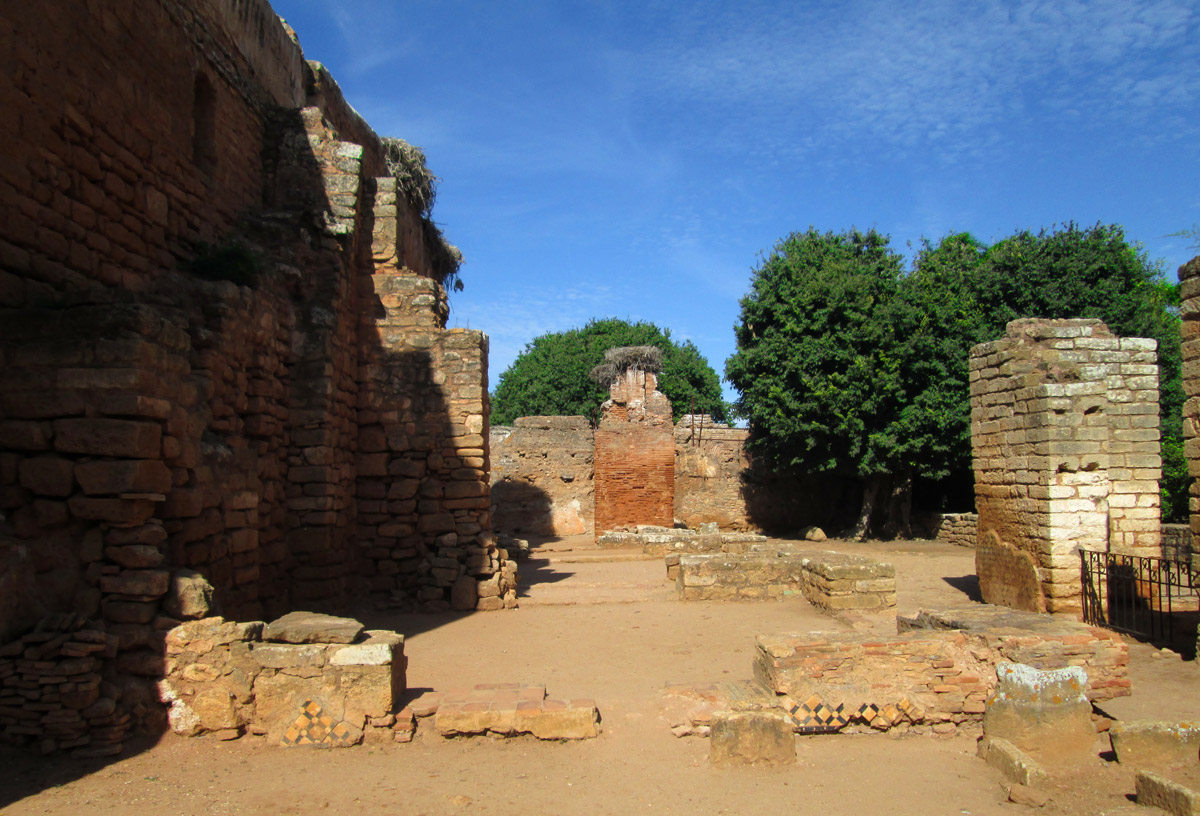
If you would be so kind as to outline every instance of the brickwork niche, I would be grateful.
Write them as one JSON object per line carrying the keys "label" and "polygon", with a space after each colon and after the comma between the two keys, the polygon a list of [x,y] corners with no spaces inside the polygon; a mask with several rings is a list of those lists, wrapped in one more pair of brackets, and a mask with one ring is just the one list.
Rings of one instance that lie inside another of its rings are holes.
{"label": "brickwork niche", "polygon": [[1155,340],[1116,337],[1097,319],[1011,321],[1004,338],[972,348],[970,366],[972,448],[978,520],[976,565],[984,601],[1034,611],[1077,613],[1081,610],[1079,548],[1156,557],[1160,551],[1160,474],[1158,377]]}

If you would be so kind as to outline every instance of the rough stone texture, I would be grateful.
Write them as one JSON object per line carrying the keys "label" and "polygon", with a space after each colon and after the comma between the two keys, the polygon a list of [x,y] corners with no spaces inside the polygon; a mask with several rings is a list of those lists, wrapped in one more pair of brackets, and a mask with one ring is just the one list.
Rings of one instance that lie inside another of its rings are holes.
{"label": "rough stone texture", "polygon": [[595,530],[602,531],[645,524],[671,526],[674,519],[674,478],[675,456],[669,401],[657,389],[657,376],[652,373],[631,369],[610,385],[610,399],[602,405],[602,418],[594,436]]}
{"label": "rough stone texture", "polygon": [[1018,663],[1001,662],[996,666],[997,686],[992,696],[988,698],[984,721],[985,736],[1003,739],[1043,763],[1066,764],[1083,760],[1091,755],[1097,735],[1091,719],[1091,705],[1084,692],[1087,685],[1087,675],[1081,666],[1044,670]]}
{"label": "rough stone texture", "polygon": [[293,644],[324,643],[353,643],[364,630],[364,626],[354,619],[304,611],[296,611],[283,616],[267,624],[263,633],[263,640]]}
{"label": "rough stone texture", "polygon": [[703,555],[681,555],[678,560],[677,593],[682,600],[753,600],[776,599],[791,595],[802,595],[815,606],[826,611],[858,610],[863,611],[884,611],[895,607],[895,574],[893,565],[862,557],[831,552],[809,553],[751,544],[748,552],[741,554]]}
{"label": "rough stone texture", "polygon": [[599,548],[623,548],[640,547],[645,555],[660,556],[676,554],[743,553],[749,545],[766,541],[766,536],[742,532],[720,532],[714,523],[709,523],[698,530],[681,527],[666,527],[651,525],[638,525],[634,531],[608,531],[597,537],[596,542]]}
{"label": "rough stone texture", "polygon": [[1170,560],[1191,563],[1194,556],[1194,537],[1188,524],[1162,524],[1161,529],[1161,557]]}
{"label": "rough stone texture", "polygon": [[905,628],[898,636],[884,638],[860,633],[826,632],[758,636],[754,675],[767,687],[815,711],[822,705],[831,713],[828,731],[858,724],[880,730],[914,726],[981,726],[987,700],[996,688],[995,666],[1002,661],[1022,662],[1045,670],[1079,665],[1087,668],[1087,698],[1096,701],[1129,694],[1128,649],[1117,634],[1061,618],[994,608],[947,613],[925,612],[913,619],[900,619]]}
{"label": "rough stone texture", "polygon": [[232,730],[266,735],[271,741],[287,745],[345,746],[360,742],[366,729],[389,726],[405,687],[406,664],[402,636],[390,631],[367,631],[354,643],[335,642],[265,643],[263,622],[238,623],[215,617],[181,624],[166,634],[165,676],[158,686],[160,699],[169,706],[169,723],[178,734],[194,735]]}
{"label": "rough stone texture", "polygon": [[[323,66],[306,62],[294,37],[264,0],[164,1],[145,6],[130,3],[4,6],[0,23],[14,47],[0,125],[7,158],[0,179],[0,369],[0,642],[19,637],[47,615],[75,612],[139,630],[121,642],[149,644],[165,587],[159,574],[189,568],[207,579],[224,614],[250,619],[374,592],[406,605],[443,608],[459,576],[510,583],[490,529],[487,340],[479,331],[448,330],[442,244],[430,220],[395,190],[379,138],[348,104]],[[136,653],[117,667],[146,664]]]}
{"label": "rough stone texture", "polygon": [[591,699],[560,700],[547,698],[545,686],[510,683],[506,684],[480,684],[471,689],[449,691],[439,697],[433,709],[435,730],[443,737],[472,736],[487,734],[504,737],[530,734],[539,739],[552,740],[590,739],[599,735],[599,712]]}
{"label": "rough stone texture", "polygon": [[1045,769],[1033,758],[1002,737],[986,735],[981,738],[977,747],[978,755],[990,766],[1000,771],[1007,781],[1016,785],[1034,788],[1044,785],[1049,777]]}
{"label": "rough stone texture", "polygon": [[950,513],[935,515],[929,536],[935,540],[960,546],[972,548],[976,547],[977,539],[978,515],[974,513]]}
{"label": "rough stone texture", "polygon": [[763,711],[720,711],[713,714],[710,737],[710,760],[713,765],[721,766],[734,765],[792,765],[796,759],[793,723],[782,711]]}
{"label": "rough stone texture", "polygon": [[1147,771],[1138,771],[1136,777],[1136,787],[1137,805],[1158,808],[1176,816],[1200,816],[1200,794],[1181,784]]}
{"label": "rough stone texture", "polygon": [[523,417],[516,419],[514,427],[491,427],[492,472],[492,520],[495,528],[509,533],[564,536],[594,532],[593,435],[590,424],[584,416],[570,417]]}
{"label": "rough stone texture", "polygon": [[79,615],[66,614],[43,620],[32,632],[0,647],[0,738],[9,741],[35,741],[41,753],[68,751],[75,757],[96,757],[119,754],[131,722],[131,714],[118,706],[119,691],[113,684],[103,682],[113,674],[119,643],[118,635],[106,633]]}
{"label": "rough stone texture", "polygon": [[1108,733],[1119,763],[1137,768],[1159,768],[1174,765],[1195,765],[1200,753],[1200,724],[1185,722],[1130,721],[1113,723]]}
{"label": "rough stone texture", "polygon": [[1078,613],[1081,609],[1079,548],[1157,557],[1160,543],[1158,378],[1155,340],[1114,337],[1099,320],[1028,320],[1012,321],[1003,339],[974,347],[971,354],[972,445],[978,515],[977,571],[984,600],[1034,611]]}
{"label": "rough stone texture", "polygon": [[213,611],[213,586],[199,573],[185,568],[172,573],[170,586],[163,602],[164,612],[179,620],[202,619],[211,616]]}

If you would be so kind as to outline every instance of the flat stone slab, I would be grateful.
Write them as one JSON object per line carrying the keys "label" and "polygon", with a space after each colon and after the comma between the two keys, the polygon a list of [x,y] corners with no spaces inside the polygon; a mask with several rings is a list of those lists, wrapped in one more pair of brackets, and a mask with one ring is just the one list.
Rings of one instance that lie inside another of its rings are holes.
{"label": "flat stone slab", "polygon": [[1174,765],[1191,765],[1195,763],[1200,752],[1200,723],[1180,722],[1131,721],[1114,723],[1108,732],[1113,749],[1119,763],[1139,769],[1151,769]]}
{"label": "flat stone slab", "polygon": [[433,720],[434,729],[443,737],[472,736],[488,734],[507,737],[529,734],[544,740],[573,740],[594,738],[600,734],[599,713],[594,701],[588,698],[560,699],[548,698],[545,686],[514,683],[479,684],[470,689],[462,689],[445,692],[435,701],[422,698],[426,710],[436,705]]}
{"label": "flat stone slab", "polygon": [[279,643],[305,644],[312,643],[353,643],[365,629],[364,625],[357,620],[312,612],[297,611],[288,614],[268,624],[263,631],[263,639]]}

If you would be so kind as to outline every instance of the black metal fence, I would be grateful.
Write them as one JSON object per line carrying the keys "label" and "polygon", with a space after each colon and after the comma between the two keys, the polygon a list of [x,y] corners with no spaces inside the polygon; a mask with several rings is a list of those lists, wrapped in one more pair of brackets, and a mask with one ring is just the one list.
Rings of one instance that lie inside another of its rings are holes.
{"label": "black metal fence", "polygon": [[1083,614],[1085,623],[1103,626],[1161,646],[1167,646],[1189,657],[1196,655],[1197,624],[1200,620],[1200,597],[1190,561],[1080,550]]}

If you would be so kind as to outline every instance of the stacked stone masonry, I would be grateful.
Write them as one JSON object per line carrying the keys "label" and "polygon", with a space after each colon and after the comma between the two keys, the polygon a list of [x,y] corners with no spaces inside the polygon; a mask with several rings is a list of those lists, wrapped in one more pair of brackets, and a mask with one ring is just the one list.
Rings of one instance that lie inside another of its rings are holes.
{"label": "stacked stone masonry", "polygon": [[492,469],[491,474],[492,511],[494,528],[510,533],[561,536],[592,533],[594,512],[593,465],[593,434],[588,420],[582,416],[558,417],[518,417],[512,427],[491,426]]}
{"label": "stacked stone masonry", "polygon": [[1043,670],[1081,665],[1088,675],[1087,698],[1094,702],[1130,694],[1127,647],[1118,634],[1060,618],[982,606],[979,610],[921,613],[892,638],[868,634],[814,633],[758,636],[755,678],[778,694],[786,695],[796,704],[794,714],[802,730],[837,731],[856,724],[882,730],[923,726],[944,734],[964,725],[978,729],[996,682],[996,665],[1002,661],[1020,662]]}
{"label": "stacked stone masonry", "polygon": [[935,529],[931,531],[934,540],[959,546],[972,548],[976,546],[978,519],[977,513],[954,513],[952,514],[943,514],[937,517]]}
{"label": "stacked stone masonry", "polygon": [[[1184,403],[1183,416],[1183,425],[1185,452],[1190,479],[1189,494],[1190,525],[1193,536],[1200,535],[1200,255],[1179,268],[1181,306],[1180,310],[1182,341]],[[1193,562],[1195,568],[1200,566],[1193,550]]]}
{"label": "stacked stone masonry", "polygon": [[603,404],[601,422],[594,435],[595,532],[642,525],[672,526],[674,519],[674,480],[675,452],[672,433],[672,415],[670,403],[657,389],[657,376],[653,373],[630,368],[610,385],[610,399]]}
{"label": "stacked stone masonry", "polygon": [[18,638],[48,616],[77,613],[117,640],[118,658],[104,664],[124,690],[117,708],[146,725],[164,663],[163,633],[175,622],[161,607],[174,573],[190,568],[208,579],[223,615],[249,620],[312,604],[332,605],[369,591],[431,609],[511,606],[516,571],[491,537],[486,337],[477,331],[445,330],[444,247],[426,214],[397,190],[378,137],[349,106],[322,65],[306,61],[293,35],[264,0],[166,0],[148,5],[124,1],[60,8],[38,3],[0,11],[0,27],[13,47],[0,124],[9,158],[0,171],[0,364],[6,384],[0,396],[0,642]]}
{"label": "stacked stone masonry", "polygon": [[827,612],[854,611],[883,612],[896,606],[895,571],[893,565],[864,557],[833,552],[806,552],[752,544],[744,554],[702,555],[683,555],[678,557],[677,593],[681,600],[765,600],[801,595],[817,608]]}
{"label": "stacked stone masonry", "polygon": [[[370,728],[391,729],[398,705],[406,689],[406,667],[402,636],[388,631],[365,631],[356,620],[293,613],[274,623],[227,621],[218,617],[185,623],[167,632],[166,671],[159,693],[168,706],[171,729],[183,735],[213,734],[224,739],[248,733],[266,736],[271,743],[289,745],[345,746],[359,743]],[[287,624],[288,619],[333,621],[335,627],[317,626],[306,632]]]}
{"label": "stacked stone masonry", "polygon": [[[522,417],[512,427],[491,427],[493,527],[507,533],[541,535],[605,534],[605,528],[594,526],[595,489],[593,455],[597,439],[585,417]],[[832,498],[810,484],[782,477],[754,465],[746,447],[749,431],[714,422],[706,415],[686,415],[674,428],[674,521],[693,528],[715,522],[722,530],[792,529],[821,520]]]}
{"label": "stacked stone masonry", "polygon": [[1079,548],[1157,557],[1160,550],[1160,475],[1158,384],[1155,340],[1114,337],[1099,320],[1029,320],[1010,322],[1005,338],[973,348],[971,358],[972,445],[978,517],[977,571],[985,601],[1026,609],[1077,614],[1081,608]]}

